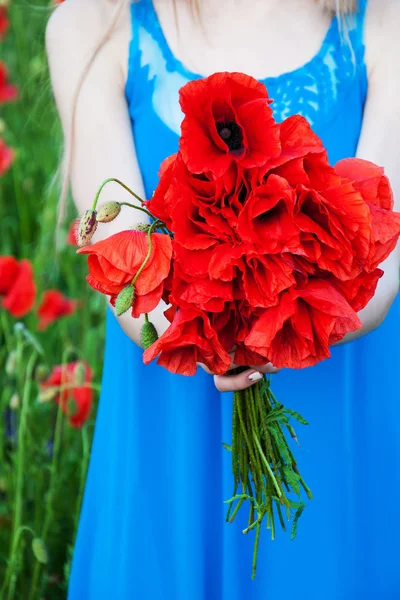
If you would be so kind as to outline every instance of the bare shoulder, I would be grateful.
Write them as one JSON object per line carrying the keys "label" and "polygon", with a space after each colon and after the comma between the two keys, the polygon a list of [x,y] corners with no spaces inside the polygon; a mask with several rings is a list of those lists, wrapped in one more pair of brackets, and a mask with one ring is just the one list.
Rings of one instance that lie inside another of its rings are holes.
{"label": "bare shoulder", "polygon": [[369,0],[367,6],[365,29],[366,57],[368,69],[371,73],[377,68],[384,69],[386,65],[399,72],[399,67],[395,68],[395,63],[399,64],[394,58],[400,55],[400,38],[399,34],[400,12],[400,2],[397,0]]}

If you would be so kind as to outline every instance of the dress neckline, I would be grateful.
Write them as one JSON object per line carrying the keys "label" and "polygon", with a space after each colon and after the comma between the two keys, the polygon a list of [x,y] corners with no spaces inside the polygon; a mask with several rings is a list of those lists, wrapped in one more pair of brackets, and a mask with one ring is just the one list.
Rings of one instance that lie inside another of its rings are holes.
{"label": "dress neckline", "polygon": [[[157,13],[153,0],[140,0],[138,4],[134,3],[132,6],[141,4],[147,13],[146,16],[147,23],[152,25],[151,30],[166,61],[168,70],[175,71],[190,80],[201,79],[207,76],[195,72],[186,67],[184,63],[175,56],[166,37]],[[259,79],[260,82],[265,84],[280,81],[286,78],[293,78],[297,76],[303,76],[305,71],[313,67],[315,63],[319,63],[325,52],[331,45],[335,35],[340,37],[337,16],[333,16],[330,24],[319,48],[316,54],[302,65],[290,71],[284,72],[275,76],[271,76]]]}

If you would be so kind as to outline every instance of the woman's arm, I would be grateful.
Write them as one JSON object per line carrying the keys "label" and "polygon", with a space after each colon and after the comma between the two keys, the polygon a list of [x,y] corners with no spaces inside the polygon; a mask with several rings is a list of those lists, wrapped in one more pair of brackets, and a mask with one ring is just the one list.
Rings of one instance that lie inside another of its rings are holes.
{"label": "woman's arm", "polygon": [[[87,75],[78,98],[73,139],[73,158],[71,168],[71,177],[73,197],[80,214],[91,206],[96,192],[103,179],[116,176],[142,197],[144,193],[142,181],[136,157],[129,115],[124,93],[126,74],[125,64],[121,64],[121,55],[128,62],[128,48],[130,36],[130,22],[127,3],[110,39],[99,53]],[[46,34],[46,43],[52,84],[67,144],[70,140],[69,125],[75,88],[84,67],[112,19],[115,8],[114,3],[98,0],[69,0],[55,10],[48,23]],[[113,233],[127,228],[135,222],[143,221],[143,214],[123,206],[120,216],[115,221],[100,226],[95,235],[94,240],[104,239]],[[142,319],[133,319],[128,313],[118,318],[120,325],[130,338],[139,344]],[[105,187],[100,200],[132,201],[132,197],[117,184],[111,183]],[[163,332],[169,324],[162,313],[166,306],[162,303],[151,315],[151,319],[159,332]]]}
{"label": "woman's arm", "polygon": [[[367,12],[365,30],[366,58],[369,82],[368,95],[364,114],[362,131],[358,147],[357,154],[360,158],[366,159],[384,167],[392,185],[395,199],[395,210],[400,211],[400,153],[399,149],[400,131],[400,64],[398,59],[400,52],[399,24],[400,20],[400,4],[395,0],[371,0]],[[359,314],[364,326],[360,330],[345,337],[345,342],[362,336],[379,326],[386,316],[399,290],[400,244],[383,264],[384,275],[379,282],[376,294],[367,306]]]}

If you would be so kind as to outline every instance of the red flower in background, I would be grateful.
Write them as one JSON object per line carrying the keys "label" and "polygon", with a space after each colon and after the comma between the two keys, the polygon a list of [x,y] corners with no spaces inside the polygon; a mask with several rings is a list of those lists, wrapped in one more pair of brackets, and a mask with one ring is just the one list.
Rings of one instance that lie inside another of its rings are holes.
{"label": "red flower in background", "polygon": [[[112,304],[122,289],[131,283],[142,264],[148,252],[148,234],[134,229],[115,234],[104,240],[78,250],[79,254],[88,254],[88,260],[89,274],[86,279],[92,287],[104,294],[110,295]],[[141,314],[148,313],[156,307],[162,297],[164,286],[164,281],[169,274],[172,254],[172,246],[170,237],[164,234],[154,233],[150,235],[152,240],[152,250],[151,255],[145,267],[135,282],[135,295],[132,308],[132,316],[137,317]]]}
{"label": "red flower in background", "polygon": [[236,162],[242,166],[248,168],[265,165],[265,161],[280,154],[279,129],[274,120],[266,87],[250,76],[240,73],[217,73],[205,79],[187,83],[180,91],[180,105],[185,116],[182,123],[182,131],[180,141],[180,151],[184,161],[191,173],[202,173],[211,171],[216,177],[220,176],[228,169],[232,162]]}
{"label": "red flower in background", "polygon": [[0,39],[5,37],[6,34],[9,26],[8,14],[8,10],[6,6],[0,6]]}
{"label": "red flower in background", "polygon": [[80,222],[80,218],[76,218],[71,224],[68,231],[66,240],[68,245],[75,247],[78,247],[78,233]]}
{"label": "red flower in background", "polygon": [[76,300],[72,300],[64,296],[62,293],[57,290],[48,290],[44,292],[42,300],[37,310],[37,313],[39,317],[38,330],[45,330],[51,323],[63,317],[68,316],[74,313],[77,307],[78,303]]}
{"label": "red flower in background", "polygon": [[0,138],[0,176],[4,174],[8,170],[12,163],[14,158],[14,150],[8,147],[7,146],[2,138]]}
{"label": "red flower in background", "polygon": [[8,76],[6,67],[4,63],[0,60],[0,104],[7,102],[12,101],[16,99],[18,95],[18,88],[14,85],[9,84],[7,81]]}
{"label": "red flower in background", "polygon": [[0,256],[0,296],[3,296],[2,303],[2,307],[8,311],[13,317],[20,318],[26,315],[32,308],[34,304],[36,296],[36,287],[33,276],[32,266],[29,260],[24,259],[19,262],[12,256]]}
{"label": "red flower in background", "polygon": [[[40,384],[40,389],[45,390],[53,389],[56,393],[55,400],[60,406],[63,413],[67,415],[70,425],[79,429],[87,420],[91,411],[93,400],[93,391],[91,387],[92,379],[92,371],[86,363],[80,362],[73,362],[65,365],[61,365],[55,366],[47,379]],[[75,404],[75,408],[71,410],[71,402]],[[67,389],[58,390],[62,386]]]}

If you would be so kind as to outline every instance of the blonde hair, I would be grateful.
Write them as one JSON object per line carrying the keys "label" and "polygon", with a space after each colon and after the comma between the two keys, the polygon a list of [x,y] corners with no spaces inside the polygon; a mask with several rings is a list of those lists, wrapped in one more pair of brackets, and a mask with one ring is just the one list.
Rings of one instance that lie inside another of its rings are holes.
{"label": "blonde hair", "polygon": [[[130,0],[116,0],[117,5],[110,21],[106,29],[103,33],[96,46],[94,51],[82,70],[74,91],[71,110],[70,121],[67,126],[68,130],[67,142],[65,146],[58,177],[61,182],[59,200],[59,206],[56,230],[58,230],[63,220],[66,207],[70,183],[74,135],[74,127],[77,103],[82,86],[89,71],[99,52],[109,39],[115,28],[121,15],[126,2],[130,2]],[[317,0],[323,9],[330,11],[338,17],[342,32],[345,15],[356,12],[358,3],[358,0]],[[192,8],[195,15],[200,16],[200,10],[201,0],[189,0]],[[174,6],[175,18],[177,15],[177,0],[172,0]]]}

